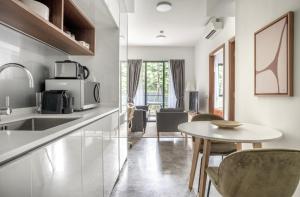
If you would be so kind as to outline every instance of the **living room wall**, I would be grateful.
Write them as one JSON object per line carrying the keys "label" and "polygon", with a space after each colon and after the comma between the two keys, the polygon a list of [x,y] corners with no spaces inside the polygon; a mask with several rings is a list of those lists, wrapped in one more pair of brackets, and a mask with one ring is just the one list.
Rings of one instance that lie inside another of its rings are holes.
{"label": "living room wall", "polygon": [[[300,114],[300,69],[298,65],[300,64],[300,37],[300,0],[287,1],[285,0],[255,0],[249,1],[245,0],[237,1],[236,20],[236,105],[236,116],[238,120],[257,123],[271,126],[280,129],[284,134],[284,138],[276,143],[270,143],[269,146],[300,148],[300,134],[299,130],[300,126],[299,120]],[[288,12],[289,11],[294,11],[295,28],[294,57],[294,97],[276,96],[254,96],[254,77],[253,73],[254,59],[254,32],[269,23]]]}
{"label": "living room wall", "polygon": [[[236,117],[238,121],[255,123],[269,126],[281,130],[284,135],[282,139],[275,142],[264,144],[264,147],[291,148],[300,148],[300,125],[299,121],[300,113],[300,55],[300,0],[242,0],[236,1],[236,89]],[[254,77],[253,73],[254,61],[254,32],[269,23],[288,12],[289,11],[294,11],[294,34],[295,38],[294,43],[294,97],[278,96],[254,96]],[[294,196],[300,196],[300,188],[299,188]]]}
{"label": "living room wall", "polygon": [[[221,45],[225,43],[225,75],[226,73],[225,79],[226,87],[228,86],[228,71],[228,40],[235,36],[235,17],[229,17],[224,19],[224,28],[213,38],[209,40],[201,37],[196,45],[195,50],[195,70],[194,74],[197,82],[197,88],[199,92],[200,96],[200,112],[207,113],[208,111],[208,106],[209,84],[209,54],[214,50]],[[227,110],[228,100],[225,99],[225,116],[226,118]],[[226,88],[225,91],[225,97],[228,95],[228,89]]]}
{"label": "living room wall", "polygon": [[[163,60],[167,61],[171,59],[184,59],[185,61],[185,75],[186,81],[195,81],[194,74],[194,66],[195,62],[194,55],[194,47],[171,47],[139,46],[130,46],[128,49],[128,59],[140,59],[150,61],[158,61]],[[188,110],[188,95],[185,91],[185,109]]]}

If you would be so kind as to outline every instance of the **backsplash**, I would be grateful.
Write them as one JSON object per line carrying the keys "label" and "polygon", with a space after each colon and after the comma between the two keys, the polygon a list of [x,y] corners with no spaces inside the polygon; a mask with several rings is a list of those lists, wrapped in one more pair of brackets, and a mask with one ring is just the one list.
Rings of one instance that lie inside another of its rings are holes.
{"label": "backsplash", "polygon": [[26,75],[23,70],[16,68],[9,68],[0,73],[0,107],[5,106],[5,96],[10,96],[10,104],[12,108],[21,108],[35,106],[35,92],[41,91],[44,87],[44,80],[48,77],[53,76],[54,68],[53,66],[55,61],[68,59],[68,55],[64,53],[37,41],[5,26],[0,24],[0,66],[7,63],[19,63],[27,67],[33,75],[35,85],[33,89],[29,88],[29,83]]}

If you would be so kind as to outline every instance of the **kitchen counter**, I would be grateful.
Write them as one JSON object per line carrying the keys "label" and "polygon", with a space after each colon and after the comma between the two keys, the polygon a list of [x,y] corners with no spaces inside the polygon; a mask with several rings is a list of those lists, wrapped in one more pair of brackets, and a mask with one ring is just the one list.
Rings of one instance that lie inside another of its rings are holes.
{"label": "kitchen counter", "polygon": [[10,116],[2,117],[0,124],[3,124],[15,121],[27,119],[32,118],[79,118],[77,119],[66,123],[46,130],[40,131],[18,131],[10,130],[0,131],[0,165],[12,160],[28,152],[37,148],[71,132],[96,120],[106,116],[114,112],[118,111],[118,108],[112,107],[99,107],[93,109],[80,112],[75,112],[71,114],[39,114],[31,112],[27,113],[14,114]]}

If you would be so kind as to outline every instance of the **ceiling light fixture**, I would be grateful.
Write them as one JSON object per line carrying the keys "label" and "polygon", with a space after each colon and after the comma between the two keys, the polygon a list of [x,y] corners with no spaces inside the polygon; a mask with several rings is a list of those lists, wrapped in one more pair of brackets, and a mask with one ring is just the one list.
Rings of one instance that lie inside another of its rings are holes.
{"label": "ceiling light fixture", "polygon": [[158,39],[163,39],[167,37],[168,36],[164,35],[164,31],[162,30],[161,29],[160,34],[159,34],[155,37]]}
{"label": "ceiling light fixture", "polygon": [[171,10],[172,9],[172,5],[171,3],[166,1],[161,1],[163,2],[159,2],[156,7],[156,10],[159,12],[167,12]]}

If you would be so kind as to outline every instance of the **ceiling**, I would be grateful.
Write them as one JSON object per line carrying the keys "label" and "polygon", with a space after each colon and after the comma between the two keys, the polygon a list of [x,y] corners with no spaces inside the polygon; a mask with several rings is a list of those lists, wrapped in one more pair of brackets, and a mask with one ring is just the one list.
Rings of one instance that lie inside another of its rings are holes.
{"label": "ceiling", "polygon": [[[209,18],[206,15],[206,0],[168,0],[172,5],[172,11],[165,13],[156,12],[156,4],[161,0],[135,0],[135,12],[129,14],[128,19],[129,24],[128,29],[128,37],[129,45],[134,46],[194,46],[201,36],[203,29]],[[160,30],[164,31],[167,37],[164,39],[158,39],[155,37],[159,34]]]}

